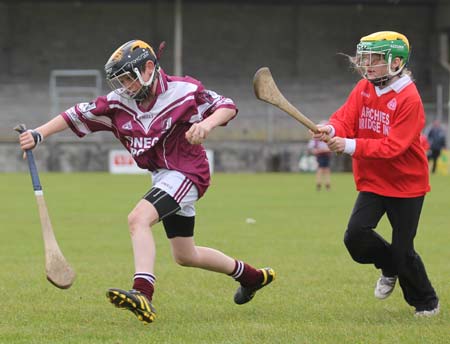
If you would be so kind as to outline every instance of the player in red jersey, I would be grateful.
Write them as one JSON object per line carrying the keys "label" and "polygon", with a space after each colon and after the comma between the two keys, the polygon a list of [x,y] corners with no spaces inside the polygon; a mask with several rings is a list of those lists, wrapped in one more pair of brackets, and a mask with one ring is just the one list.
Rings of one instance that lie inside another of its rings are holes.
{"label": "player in red jersey", "polygon": [[21,149],[32,149],[46,137],[69,128],[80,137],[96,131],[110,131],[132,155],[139,166],[152,172],[153,185],[127,217],[133,249],[135,270],[132,290],[112,288],[107,291],[107,297],[115,306],[129,310],[145,323],[154,321],[156,314],[152,301],[156,278],[154,274],[155,248],[152,232],[152,226],[162,220],[171,247],[175,262],[183,266],[200,268],[226,274],[234,278],[240,285],[234,296],[235,303],[244,304],[251,300],[256,291],[274,281],[275,273],[271,268],[256,269],[246,263],[232,258],[212,248],[197,246],[194,241],[195,202],[207,191],[210,180],[209,164],[202,144],[212,130],[219,125],[224,125],[236,115],[237,109],[233,101],[203,87],[201,83],[193,78],[168,76],[159,65],[160,50],[157,56],[150,45],[140,40],[132,40],[120,46],[111,56],[105,66],[107,80],[113,90],[108,95],[99,97],[92,102],[77,104],[43,125],[20,135]]}
{"label": "player in red jersey", "polygon": [[[344,238],[345,245],[354,260],[363,264],[374,264],[376,268],[381,269],[381,274],[375,289],[375,296],[382,300],[390,295],[398,278],[406,302],[415,308],[415,316],[431,316],[439,313],[439,300],[429,280],[422,260],[414,249],[414,242],[425,194],[430,191],[427,158],[420,142],[420,135],[425,123],[425,115],[421,99],[410,73],[406,68],[410,54],[409,43],[405,36],[397,32],[383,31],[363,37],[357,46],[357,54],[350,60],[363,77],[353,89],[344,105],[331,116],[328,124],[320,127],[321,133],[312,136],[324,140],[327,134],[332,137],[328,144],[331,151],[352,155],[354,179],[359,193]],[[392,243],[388,242],[374,231],[381,218],[386,213],[392,228]]]}

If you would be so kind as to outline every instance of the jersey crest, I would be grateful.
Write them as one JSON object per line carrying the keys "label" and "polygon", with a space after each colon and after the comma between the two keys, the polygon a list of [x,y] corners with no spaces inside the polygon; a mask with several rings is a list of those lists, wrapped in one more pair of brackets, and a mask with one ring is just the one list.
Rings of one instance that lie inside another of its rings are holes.
{"label": "jersey crest", "polygon": [[125,123],[122,127],[122,129],[127,130],[132,130],[132,126],[131,121],[129,121]]}
{"label": "jersey crest", "polygon": [[397,105],[397,103],[396,98],[394,98],[388,102],[387,106],[390,110],[394,111],[396,109]]}

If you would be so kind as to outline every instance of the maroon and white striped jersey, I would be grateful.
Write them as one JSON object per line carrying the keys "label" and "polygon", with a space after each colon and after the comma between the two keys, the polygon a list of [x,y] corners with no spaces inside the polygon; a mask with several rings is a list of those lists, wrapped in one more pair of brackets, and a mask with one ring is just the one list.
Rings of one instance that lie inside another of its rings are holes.
{"label": "maroon and white striped jersey", "polygon": [[101,96],[89,103],[80,103],[70,108],[61,114],[72,130],[80,137],[98,131],[111,131],[131,154],[139,167],[153,171],[161,168],[179,171],[188,177],[197,186],[199,197],[203,195],[209,185],[210,177],[209,167],[204,147],[200,145],[192,145],[185,139],[185,134],[194,122],[199,122],[213,113],[220,108],[227,108],[236,109],[234,102],[230,99],[204,88],[201,82],[190,77],[178,77],[166,75],[160,68],[155,98],[147,109],[142,108],[135,100],[126,99],[112,92],[105,96]]}

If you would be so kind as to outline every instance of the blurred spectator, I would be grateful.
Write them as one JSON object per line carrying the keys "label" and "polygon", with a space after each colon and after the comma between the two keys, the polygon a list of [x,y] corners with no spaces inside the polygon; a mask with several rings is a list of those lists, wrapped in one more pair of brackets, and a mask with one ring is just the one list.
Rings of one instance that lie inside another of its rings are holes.
{"label": "blurred spectator", "polygon": [[428,155],[428,150],[429,152],[430,147],[427,136],[423,133],[421,133],[420,138],[420,144],[423,148],[426,154]]}
{"label": "blurred spectator", "polygon": [[330,177],[331,173],[330,166],[330,162],[331,152],[326,143],[318,139],[311,139],[308,144],[308,148],[312,154],[314,154],[316,158],[318,166],[316,172],[316,185],[317,191],[320,191],[323,184],[327,190],[331,189],[330,188]]}
{"label": "blurred spectator", "polygon": [[428,155],[428,160],[432,159],[432,173],[435,173],[438,159],[441,153],[441,151],[446,145],[446,141],[445,132],[441,125],[440,120],[434,120],[431,128],[429,131],[427,136],[430,147],[430,151]]}

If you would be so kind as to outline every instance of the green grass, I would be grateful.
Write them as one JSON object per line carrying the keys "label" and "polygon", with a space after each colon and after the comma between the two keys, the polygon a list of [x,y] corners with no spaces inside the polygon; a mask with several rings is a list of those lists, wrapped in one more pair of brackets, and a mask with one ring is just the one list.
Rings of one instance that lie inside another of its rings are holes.
{"label": "green grass", "polygon": [[[406,304],[398,287],[388,300],[378,301],[373,296],[373,287],[379,273],[373,267],[352,262],[342,242],[343,234],[356,195],[351,174],[334,174],[332,191],[319,193],[314,190],[314,175],[307,174],[215,174],[211,189],[197,205],[196,242],[201,245],[214,247],[258,267],[270,265],[277,271],[277,280],[267,288],[260,291],[252,302],[243,306],[234,305],[232,299],[237,284],[226,276],[200,270],[179,267],[172,260],[168,243],[161,224],[154,228],[157,245],[156,275],[158,279],[153,302],[159,314],[155,323],[144,326],[129,312],[116,310],[104,297],[108,287],[130,288],[133,271],[132,251],[127,228],[127,214],[151,185],[148,176],[114,176],[106,174],[49,174],[41,175],[47,203],[55,231],[62,250],[77,272],[77,280],[70,290],[58,290],[45,280],[43,248],[37,211],[29,176],[25,174],[0,174],[2,196],[0,218],[0,290],[1,294],[0,343],[115,343],[409,343],[449,343],[450,273],[450,177],[433,176],[431,182],[433,190],[426,198],[415,247],[424,260],[429,276],[441,299],[441,315],[430,319],[413,318],[413,309]],[[379,232],[388,237],[390,230],[387,221],[383,219],[379,226]],[[246,218],[255,218],[256,224],[246,224]]]}

